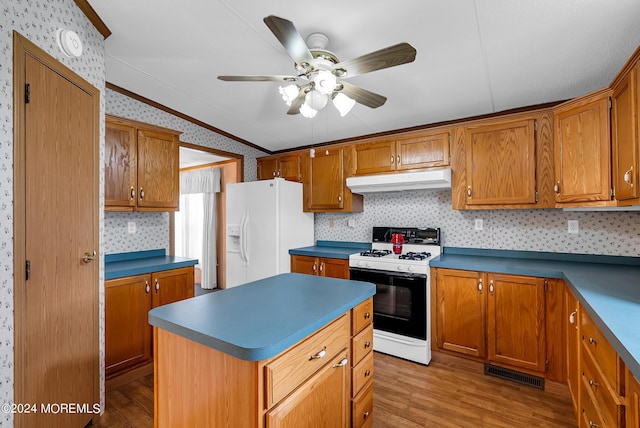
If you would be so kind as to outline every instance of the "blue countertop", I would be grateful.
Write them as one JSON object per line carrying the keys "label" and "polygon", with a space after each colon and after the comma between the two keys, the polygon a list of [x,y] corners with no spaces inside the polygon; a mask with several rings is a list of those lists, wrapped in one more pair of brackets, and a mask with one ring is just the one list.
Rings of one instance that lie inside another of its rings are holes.
{"label": "blue countertop", "polygon": [[332,241],[326,241],[318,240],[314,246],[304,247],[292,249],[288,250],[290,255],[300,255],[314,257],[320,257],[342,259],[348,259],[350,255],[371,249],[371,243],[352,242]]}
{"label": "blue countertop", "polygon": [[542,253],[517,251],[445,248],[443,254],[430,261],[430,267],[438,267],[563,279],[570,289],[637,379],[640,379],[640,258]]}
{"label": "blue countertop", "polygon": [[152,250],[135,252],[111,254],[105,255],[105,280],[120,278],[124,277],[192,266],[198,264],[198,260],[183,257],[167,256],[163,248],[158,250]]}
{"label": "blue countertop", "polygon": [[375,285],[371,283],[291,273],[286,273],[225,290],[215,292],[155,308],[148,313],[150,324],[241,359],[251,361],[265,360],[274,356],[300,341],[376,293]]}

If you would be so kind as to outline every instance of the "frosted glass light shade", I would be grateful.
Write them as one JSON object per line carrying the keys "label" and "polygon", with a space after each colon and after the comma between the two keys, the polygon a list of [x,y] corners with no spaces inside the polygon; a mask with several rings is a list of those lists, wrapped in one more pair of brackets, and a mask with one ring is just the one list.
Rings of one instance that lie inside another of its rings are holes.
{"label": "frosted glass light shade", "polygon": [[297,96],[299,92],[299,88],[295,84],[291,84],[284,87],[282,86],[279,87],[279,92],[287,105],[290,106]]}
{"label": "frosted glass light shade", "polygon": [[355,105],[356,101],[342,93],[337,93],[333,98],[333,102],[334,106],[339,112],[341,117],[343,117],[350,112],[354,105]]}
{"label": "frosted glass light shade", "polygon": [[305,104],[317,111],[323,109],[326,105],[328,101],[327,96],[323,94],[316,90],[312,90],[306,94],[305,100]]}
{"label": "frosted glass light shade", "polygon": [[305,101],[305,103],[300,107],[300,112],[304,118],[311,118],[315,117],[318,111],[308,106]]}

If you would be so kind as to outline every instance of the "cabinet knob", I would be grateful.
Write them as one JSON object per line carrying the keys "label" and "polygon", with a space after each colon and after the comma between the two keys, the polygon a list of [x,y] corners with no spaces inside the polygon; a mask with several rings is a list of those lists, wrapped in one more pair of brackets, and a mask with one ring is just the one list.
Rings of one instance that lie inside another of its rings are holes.
{"label": "cabinet knob", "polygon": [[370,312],[367,312],[363,314],[364,318],[365,319],[369,319],[371,316]]}
{"label": "cabinet knob", "polygon": [[323,271],[324,266],[324,262],[323,261],[320,265],[319,270],[320,273],[324,272]]}
{"label": "cabinet knob", "polygon": [[312,267],[312,271],[315,272],[316,272],[317,268],[317,266],[315,262],[314,263]]}
{"label": "cabinet knob", "polygon": [[493,280],[492,281],[491,279],[490,284],[489,290],[491,295],[495,294],[494,293],[494,289]]}
{"label": "cabinet knob", "polygon": [[144,199],[144,192],[143,188],[140,188],[139,195],[139,199],[142,200]]}
{"label": "cabinet knob", "polygon": [[595,381],[592,379],[589,380],[589,385],[592,387],[596,387],[600,385]]}
{"label": "cabinet knob", "polygon": [[472,194],[472,190],[470,184],[467,188],[467,194],[468,198],[471,198]]}
{"label": "cabinet knob", "polygon": [[401,164],[401,160],[400,155],[397,155],[396,161],[397,159],[397,165],[400,165]]}
{"label": "cabinet knob", "polygon": [[364,373],[365,378],[366,377],[370,376],[371,373],[370,370],[367,369]]}
{"label": "cabinet knob", "polygon": [[478,283],[478,289],[480,294],[482,294],[483,288],[483,283],[481,278]]}
{"label": "cabinet knob", "polygon": [[553,188],[555,193],[558,194],[560,194],[560,181],[557,181],[554,186]]}
{"label": "cabinet knob", "polygon": [[95,260],[96,256],[96,252],[95,250],[91,252],[85,252],[83,256],[82,261],[86,264],[91,262]]}
{"label": "cabinet knob", "polygon": [[589,338],[588,340],[589,344],[596,345],[597,343],[597,342],[594,338],[590,337]]}
{"label": "cabinet knob", "polygon": [[393,164],[395,159],[394,160],[394,156],[392,154],[390,157],[390,163]]}
{"label": "cabinet knob", "polygon": [[338,202],[342,202],[342,195],[339,195],[338,198]]}
{"label": "cabinet knob", "polygon": [[591,420],[589,420],[589,427],[591,427],[596,428],[600,426],[598,425]]}
{"label": "cabinet knob", "polygon": [[159,290],[160,286],[158,281],[156,278],[155,282],[155,286],[156,294]]}
{"label": "cabinet knob", "polygon": [[370,341],[366,341],[364,344],[364,348],[367,349],[371,346],[371,342]]}
{"label": "cabinet knob", "polygon": [[131,185],[130,192],[130,199],[133,200],[135,199],[135,188],[132,186]]}
{"label": "cabinet knob", "polygon": [[276,171],[273,171],[272,174],[273,177],[276,177]]}
{"label": "cabinet knob", "polygon": [[145,292],[148,294],[150,291],[150,286],[148,282],[149,281],[145,281]]}
{"label": "cabinet knob", "polygon": [[575,324],[575,317],[577,313],[577,312],[575,309],[569,316],[569,323],[571,324]]}
{"label": "cabinet knob", "polygon": [[631,166],[625,173],[623,177],[625,183],[629,185],[631,187],[633,187],[632,172],[633,174],[633,166]]}
{"label": "cabinet knob", "polygon": [[326,345],[323,349],[316,354],[315,355],[311,355],[309,358],[310,361],[315,359],[319,359],[323,358],[326,354]]}

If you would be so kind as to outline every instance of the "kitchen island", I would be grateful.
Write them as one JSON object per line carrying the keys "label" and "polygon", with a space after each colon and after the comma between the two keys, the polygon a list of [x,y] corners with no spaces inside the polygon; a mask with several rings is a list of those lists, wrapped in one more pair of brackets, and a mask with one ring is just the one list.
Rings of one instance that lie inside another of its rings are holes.
{"label": "kitchen island", "polygon": [[[352,363],[352,339],[370,323],[372,318],[371,298],[375,292],[375,284],[289,273],[156,308],[149,312],[149,323],[154,326],[154,360],[155,376],[154,418],[156,427],[183,426],[248,427],[307,426],[347,426],[355,421],[357,426],[371,426],[371,413],[369,409],[363,412],[364,425],[355,420],[358,415],[351,408],[359,410],[369,397],[353,397],[351,389],[351,380],[356,368]],[[370,390],[370,378],[363,390]]]}

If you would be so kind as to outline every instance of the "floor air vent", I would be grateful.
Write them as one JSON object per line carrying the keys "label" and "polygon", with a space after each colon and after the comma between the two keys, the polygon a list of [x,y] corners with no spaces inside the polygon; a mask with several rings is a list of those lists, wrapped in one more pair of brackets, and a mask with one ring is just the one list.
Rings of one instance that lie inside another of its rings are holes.
{"label": "floor air vent", "polygon": [[484,374],[508,380],[525,385],[544,390],[544,378],[531,375],[500,367],[489,364],[484,364]]}

